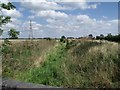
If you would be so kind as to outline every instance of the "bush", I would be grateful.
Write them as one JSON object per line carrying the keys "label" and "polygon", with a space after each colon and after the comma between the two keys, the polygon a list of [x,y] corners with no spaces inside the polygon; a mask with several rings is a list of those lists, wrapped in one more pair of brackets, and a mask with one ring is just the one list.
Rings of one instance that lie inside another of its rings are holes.
{"label": "bush", "polygon": [[61,42],[65,43],[66,41],[65,42],[66,38],[65,36],[61,36],[60,41]]}
{"label": "bush", "polygon": [[10,48],[11,43],[10,42],[8,39],[5,39],[3,44],[2,45],[2,53],[6,54],[9,53],[11,49]]}

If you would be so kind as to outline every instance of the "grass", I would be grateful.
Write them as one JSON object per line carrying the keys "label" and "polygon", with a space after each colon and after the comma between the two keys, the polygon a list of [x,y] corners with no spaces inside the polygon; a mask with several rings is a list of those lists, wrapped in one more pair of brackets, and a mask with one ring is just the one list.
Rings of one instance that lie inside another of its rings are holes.
{"label": "grass", "polygon": [[8,77],[15,78],[16,75],[22,72],[25,72],[31,68],[35,66],[36,61],[37,61],[40,59],[38,58],[42,56],[42,52],[43,53],[47,50],[48,50],[54,46],[55,45],[55,41],[49,41],[40,40],[36,41],[25,41],[14,43],[16,42],[12,42],[12,45],[8,46],[10,47],[6,47],[10,50],[6,52],[8,53],[3,53],[2,62],[3,60],[2,64],[3,64],[2,68],[3,72],[3,77],[10,76]]}
{"label": "grass", "polygon": [[64,45],[60,45],[56,46],[52,52],[50,50],[49,54],[47,54],[46,58],[43,64],[39,67],[31,68],[28,72],[23,74],[22,76],[21,74],[20,80],[22,77],[22,80],[26,80],[24,81],[28,82],[41,83],[45,85],[53,85],[58,86],[62,85],[63,81],[62,83],[62,78],[64,78],[64,76],[62,76],[62,72],[61,67],[60,67],[63,61],[62,57],[63,59],[65,45],[63,44]]}
{"label": "grass", "polygon": [[[42,41],[32,42],[32,45],[29,41],[24,42],[25,44],[20,45],[20,43],[15,46],[13,45],[11,46],[13,54],[8,53],[7,56],[3,54],[4,58],[3,59],[3,76],[8,77],[14,78],[14,79],[22,81],[29,82],[37,83],[47,85],[60,87],[77,88],[101,88],[105,87],[112,88],[116,88],[120,86],[120,61],[119,59],[120,51],[118,50],[119,44],[117,43],[105,41],[93,41],[87,40],[83,41],[81,40],[77,40],[69,41],[66,43],[59,42],[57,43],[53,40],[49,41]],[[41,61],[41,59],[39,60],[40,56],[41,57],[41,53],[42,54],[42,62],[37,65],[35,63],[39,61]],[[22,50],[22,54],[20,54],[20,50]],[[14,72],[13,68],[14,69],[16,70]],[[43,43],[43,45],[40,44]]]}
{"label": "grass", "polygon": [[[118,55],[118,47],[117,43],[112,43],[114,44],[108,43],[104,43],[100,44],[95,42],[92,42],[92,45],[91,42],[84,42],[89,44],[86,45],[88,45],[87,48],[84,48],[81,46],[82,44],[77,47],[78,49],[74,48],[76,49],[73,50],[74,54],[79,48],[79,50],[83,51],[81,53],[80,51],[76,53],[78,55],[71,54],[70,52],[70,54],[73,58],[70,57],[69,61],[72,63],[68,64],[67,64],[69,68],[70,66],[69,72],[72,73],[73,73],[73,79],[75,74],[76,75],[79,77],[76,79],[75,79],[74,83],[71,83],[70,87],[102,87],[100,88],[105,87],[112,87],[112,77],[113,77],[117,78],[114,75],[114,71],[117,71],[113,68],[116,68],[116,63],[115,65],[114,60],[119,60]],[[77,82],[78,84],[78,85],[76,84]],[[96,43],[96,45],[94,44]],[[81,79],[82,77],[82,81]],[[81,54],[82,53],[84,54]]]}

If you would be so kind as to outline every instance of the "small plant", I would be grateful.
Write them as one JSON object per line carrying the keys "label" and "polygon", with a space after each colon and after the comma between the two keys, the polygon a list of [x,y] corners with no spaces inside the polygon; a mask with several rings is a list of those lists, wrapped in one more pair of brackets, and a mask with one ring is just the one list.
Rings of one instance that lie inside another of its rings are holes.
{"label": "small plant", "polygon": [[6,54],[10,52],[10,48],[11,42],[7,39],[5,39],[3,44],[2,45],[2,53],[5,53]]}

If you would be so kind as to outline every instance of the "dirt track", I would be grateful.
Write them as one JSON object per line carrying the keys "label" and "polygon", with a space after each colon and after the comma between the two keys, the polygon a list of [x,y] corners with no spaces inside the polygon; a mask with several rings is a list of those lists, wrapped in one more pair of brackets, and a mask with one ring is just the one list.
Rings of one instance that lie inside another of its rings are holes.
{"label": "dirt track", "polygon": [[57,88],[59,87],[46,86],[41,84],[27,83],[14,80],[8,79],[4,79],[6,78],[2,79],[2,89],[6,90],[6,89],[10,90],[8,89],[12,89],[11,88],[16,90],[20,88],[28,88],[32,90],[32,88]]}

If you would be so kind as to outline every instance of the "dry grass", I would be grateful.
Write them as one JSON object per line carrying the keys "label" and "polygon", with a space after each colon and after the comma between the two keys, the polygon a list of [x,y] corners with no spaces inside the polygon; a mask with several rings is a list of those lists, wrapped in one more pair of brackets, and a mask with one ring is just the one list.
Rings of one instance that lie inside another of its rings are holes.
{"label": "dry grass", "polygon": [[28,82],[38,83],[48,85],[59,86],[63,87],[78,88],[97,88],[102,87],[100,88],[106,87],[110,87],[108,88],[115,87],[119,87],[120,84],[119,79],[120,73],[118,72],[120,68],[119,65],[119,55],[120,53],[118,49],[118,43],[105,41],[95,40],[70,40],[67,47],[67,43],[62,43],[57,41],[57,42],[53,40],[50,41],[44,40],[37,41],[23,41],[19,43],[19,42],[15,44],[12,44],[11,49],[13,53],[14,54],[9,53],[5,55],[4,54],[3,63],[3,72],[5,76],[11,77],[20,80]]}
{"label": "dry grass", "polygon": [[[71,87],[92,87],[90,88],[95,87],[97,88],[102,87],[114,87],[113,84],[119,81],[113,81],[113,78],[119,79],[117,77],[119,75],[117,71],[118,71],[118,67],[115,62],[119,60],[118,53],[119,53],[118,48],[118,43],[105,41],[96,41],[90,40],[88,41],[80,42],[80,44],[78,44],[74,47],[72,47],[67,51],[69,51],[68,54],[65,65],[63,65],[63,69],[65,72],[66,77],[68,81],[66,81],[66,86]],[[117,84],[116,87],[119,87]],[[117,72],[117,76],[116,75]]]}
{"label": "dry grass", "polygon": [[24,40],[22,41],[9,41],[12,43],[9,48],[10,49],[9,52],[5,53],[3,53],[2,63],[3,63],[2,69],[3,71],[3,76],[15,77],[17,73],[25,72],[25,71],[30,69],[32,67],[37,66],[35,65],[39,66],[39,62],[43,60],[41,60],[39,59],[41,56],[44,61],[44,56],[43,54],[49,50],[51,48],[53,48],[56,43],[56,41],[52,40],[53,41],[43,40],[34,40],[32,41],[28,40]]}

